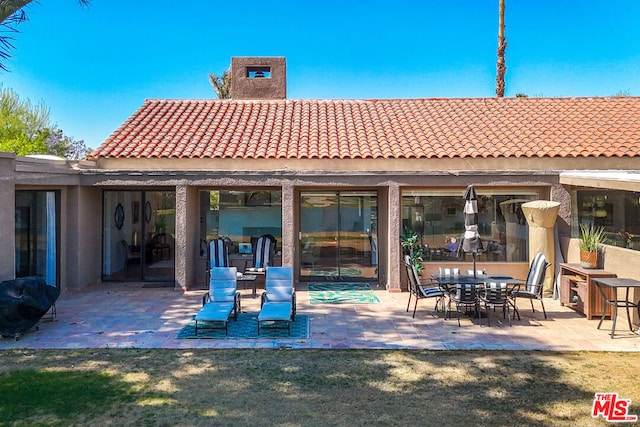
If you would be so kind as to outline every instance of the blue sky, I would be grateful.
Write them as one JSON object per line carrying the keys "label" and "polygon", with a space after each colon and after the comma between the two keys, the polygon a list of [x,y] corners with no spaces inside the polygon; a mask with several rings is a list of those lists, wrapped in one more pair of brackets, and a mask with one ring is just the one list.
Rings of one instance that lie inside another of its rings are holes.
{"label": "blue sky", "polygon": [[[498,0],[354,1],[350,0],[230,1],[197,0],[183,3],[172,1],[93,0],[89,8],[81,8],[75,0],[43,0],[27,7],[31,21],[21,24],[13,57],[6,62],[11,72],[0,72],[1,85],[36,103],[42,101],[50,109],[52,121],[67,134],[95,149],[148,98],[215,98],[206,75],[227,70],[232,56],[286,56],[288,98],[360,98],[493,97],[495,88]],[[506,0],[507,71],[505,96],[525,93],[531,96],[557,97],[576,96],[610,96],[622,92],[640,96],[640,0]]]}

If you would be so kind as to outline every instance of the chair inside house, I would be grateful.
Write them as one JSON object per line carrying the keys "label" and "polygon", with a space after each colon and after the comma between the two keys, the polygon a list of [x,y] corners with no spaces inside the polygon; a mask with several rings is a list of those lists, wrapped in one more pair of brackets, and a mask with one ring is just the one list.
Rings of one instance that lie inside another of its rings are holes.
{"label": "chair inside house", "polygon": [[133,252],[130,247],[126,241],[127,240],[121,240],[121,244],[123,248],[125,255],[125,268],[129,267],[130,262],[135,262],[140,263],[141,259],[141,253],[139,252]]}
{"label": "chair inside house", "polygon": [[447,307],[448,317],[451,318],[451,302],[455,305],[457,314],[458,326],[461,326],[460,321],[460,315],[470,308],[474,309],[475,316],[480,319],[479,301],[477,293],[477,286],[474,284],[460,284],[460,283],[451,288],[450,295],[450,300]]}
{"label": "chair inside house", "polygon": [[318,262],[320,258],[321,252],[321,246],[313,241],[311,238],[307,238],[302,245],[301,256],[301,265],[310,269],[313,270]]}
{"label": "chair inside house", "polygon": [[550,265],[546,260],[543,253],[538,253],[534,258],[529,270],[528,276],[524,285],[524,289],[518,289],[511,294],[514,304],[514,311],[520,321],[520,315],[516,303],[517,298],[525,298],[530,300],[532,310],[535,314],[535,309],[533,303],[534,299],[540,301],[545,319],[547,318],[542,294],[546,271]]}
{"label": "chair inside house", "polygon": [[150,243],[151,257],[151,262],[153,263],[158,262],[164,260],[169,260],[173,258],[171,256],[172,250],[175,254],[175,238],[171,235],[167,233],[162,233],[154,235]]}
{"label": "chair inside house", "polygon": [[[439,275],[442,276],[457,276],[461,273],[459,268],[444,267],[439,267]],[[442,288],[448,293],[455,293],[456,289],[455,288],[455,284],[454,284],[448,283],[450,284],[446,284],[442,285]]]}
{"label": "chair inside house", "polygon": [[271,323],[273,327],[279,327],[282,323],[286,324],[289,334],[291,333],[291,322],[295,321],[296,309],[296,295],[293,286],[293,271],[291,266],[274,267],[267,267],[265,279],[265,290],[261,297],[261,307],[258,317],[258,336],[260,333],[261,326],[264,327],[265,321]]}
{"label": "chair inside house", "polygon": [[241,309],[241,301],[240,294],[237,290],[237,267],[213,267],[210,272],[209,291],[203,296],[202,307],[195,317],[195,334],[197,335],[199,329],[225,329],[225,333],[228,334],[228,321],[233,311],[235,321]]}
{"label": "chair inside house", "polygon": [[217,239],[213,239],[207,243],[207,249],[206,281],[209,282],[210,278],[210,272],[212,268],[221,267],[229,267],[228,246],[224,239],[219,238]]}
{"label": "chair inside house", "polygon": [[508,319],[509,326],[511,326],[511,308],[515,306],[511,296],[515,291],[519,289],[519,284],[510,284],[503,282],[486,282],[483,291],[479,293],[480,304],[484,306],[487,318],[487,325],[490,326],[490,308],[495,312],[497,308],[501,309],[504,318]]}
{"label": "chair inside house", "polygon": [[415,299],[412,318],[415,318],[418,300],[429,298],[436,298],[434,310],[437,310],[438,304],[441,302],[444,308],[444,302],[446,291],[439,286],[423,286],[420,282],[418,273],[413,263],[410,255],[405,255],[404,262],[408,278],[409,298],[406,312],[409,311],[411,301],[413,296]]}
{"label": "chair inside house", "polygon": [[245,273],[250,274],[265,274],[266,269],[272,264],[275,252],[276,240],[272,235],[265,234],[258,238],[253,246],[253,262],[251,267],[245,268]]}
{"label": "chair inside house", "polygon": [[439,267],[439,274],[442,276],[455,276],[460,274],[460,269],[458,268],[443,267]]}

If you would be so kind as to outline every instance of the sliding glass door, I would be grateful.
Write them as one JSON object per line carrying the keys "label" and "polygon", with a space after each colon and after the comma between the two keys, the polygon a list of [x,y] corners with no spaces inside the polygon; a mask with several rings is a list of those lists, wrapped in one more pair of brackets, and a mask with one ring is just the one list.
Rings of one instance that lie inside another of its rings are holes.
{"label": "sliding glass door", "polygon": [[170,282],[175,280],[175,191],[105,191],[103,203],[103,279],[107,281],[149,281]]}
{"label": "sliding glass door", "polygon": [[377,193],[373,191],[353,191],[325,192],[310,191],[300,193],[300,244],[301,248],[300,275],[301,280],[329,280],[333,281],[377,279],[377,263],[378,259],[377,242]]}
{"label": "sliding glass door", "polygon": [[16,191],[15,216],[15,265],[16,277],[37,276],[45,280],[47,284],[58,287],[58,247],[60,200],[60,191],[36,191],[26,190],[24,191]]}

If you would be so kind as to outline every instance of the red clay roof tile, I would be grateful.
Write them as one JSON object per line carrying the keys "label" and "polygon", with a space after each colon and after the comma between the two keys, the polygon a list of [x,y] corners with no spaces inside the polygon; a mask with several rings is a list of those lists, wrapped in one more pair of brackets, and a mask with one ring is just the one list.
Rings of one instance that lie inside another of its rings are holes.
{"label": "red clay roof tile", "polygon": [[90,157],[135,158],[145,157],[291,159],[373,158],[580,157],[640,156],[640,97],[610,97],[603,98],[507,98],[348,100],[283,100],[271,101],[199,100],[148,100],[93,153]]}

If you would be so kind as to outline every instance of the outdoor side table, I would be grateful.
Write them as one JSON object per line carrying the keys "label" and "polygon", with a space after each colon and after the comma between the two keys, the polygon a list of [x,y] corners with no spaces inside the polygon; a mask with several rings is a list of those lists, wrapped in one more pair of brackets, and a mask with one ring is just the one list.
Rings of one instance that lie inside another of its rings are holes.
{"label": "outdoor side table", "polygon": [[[629,329],[634,332],[630,314],[630,309],[634,308],[638,310],[640,316],[640,310],[639,306],[640,302],[635,303],[629,299],[629,293],[631,288],[635,288],[640,289],[640,280],[628,278],[593,278],[592,280],[596,285],[604,301],[603,309],[603,313],[597,328],[599,329],[606,315],[607,306],[611,306],[613,311],[612,320],[611,338],[614,338],[617,315],[618,308],[625,308],[628,321]],[[618,300],[618,288],[626,289],[624,300]],[[607,296],[604,287],[608,287],[613,289],[612,295],[614,300]]]}
{"label": "outdoor side table", "polygon": [[[256,297],[256,280],[257,276],[256,275],[248,274],[244,274],[242,275],[237,277],[237,281],[240,282],[251,282],[252,284],[252,297]],[[243,287],[244,289],[244,284]]]}

